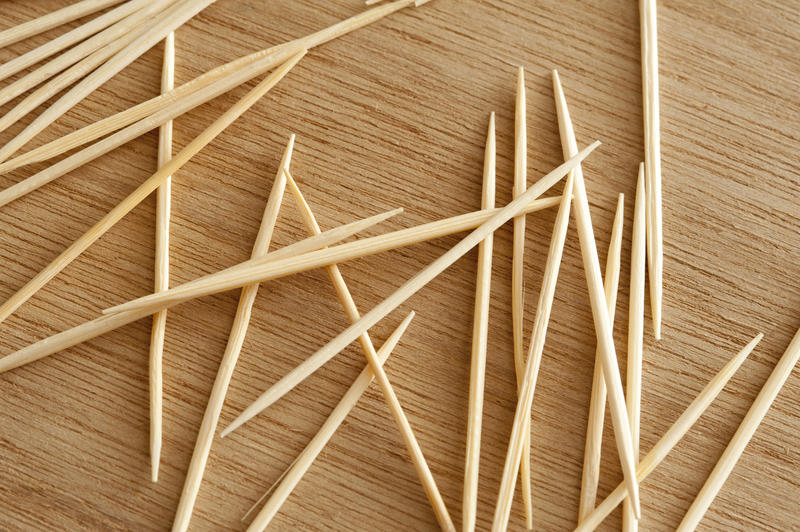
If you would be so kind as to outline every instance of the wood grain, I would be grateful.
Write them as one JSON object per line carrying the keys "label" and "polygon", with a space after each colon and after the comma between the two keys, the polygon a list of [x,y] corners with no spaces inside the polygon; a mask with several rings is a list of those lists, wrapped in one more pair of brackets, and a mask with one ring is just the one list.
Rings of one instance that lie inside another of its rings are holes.
{"label": "wood grain", "polygon": [[[636,170],[643,155],[638,6],[624,0],[469,1],[437,0],[315,49],[274,90],[182,169],[172,187],[171,270],[174,285],[247,259],[287,135],[298,134],[293,166],[322,226],[330,227],[402,205],[406,213],[384,225],[392,230],[479,208],[487,113],[497,111],[497,204],[511,200],[515,66],[526,66],[530,176],[543,175],[562,160],[548,72],[557,67],[569,94],[579,145],[600,137],[605,144],[583,165],[599,247],[606,250],[617,193],[634,196]],[[800,323],[800,217],[797,149],[800,138],[800,9],[788,2],[670,0],[659,4],[664,220],[664,340],[654,343],[648,314],[644,351],[641,446],[645,453],[721,366],[759,330],[767,335],[717,402],[642,488],[642,530],[674,530]],[[175,510],[197,431],[236,307],[237,290],[173,308],[170,314],[164,354],[164,439],[159,484],[149,482],[147,362],[150,321],[146,319],[0,377],[0,530],[167,530]],[[386,368],[449,508],[460,514],[476,252],[462,259],[371,332],[380,343],[412,308],[418,315]],[[378,389],[372,386],[274,520],[273,530],[364,530],[436,530],[436,522]],[[576,517],[595,340],[574,224],[567,241],[534,407],[533,469],[534,521],[538,530],[571,530]],[[242,430],[214,444],[192,523],[192,530],[244,530],[239,519],[303,448],[363,366],[363,355],[353,346]],[[0,210],[0,300],[8,297],[155,170],[158,134],[154,131]],[[141,205],[2,324],[2,355],[92,317],[102,309],[151,291],[155,197]],[[324,272],[314,271],[265,284],[254,305],[253,319],[220,421],[224,424],[274,382],[347,326]],[[698,529],[798,531],[800,488],[800,372],[796,369]],[[177,31],[176,84],[255,49],[307,34],[364,9],[361,0],[239,0],[215,3]],[[511,224],[495,236],[477,529],[489,527],[516,401],[510,314]],[[159,93],[160,44],[109,81],[31,144],[37,145]],[[341,265],[355,299],[367,311],[460,238],[455,236]],[[530,215],[527,224],[525,330],[530,330],[555,209]],[[176,152],[252,86],[252,82],[175,120]],[[67,0],[6,1],[0,14],[0,29],[69,4]],[[599,496],[603,497],[622,480],[607,422]],[[287,200],[278,223],[276,245],[291,243],[306,234]],[[4,62],[81,23],[85,18],[0,50]],[[618,314],[627,317],[628,262],[623,264]],[[0,176],[0,188],[11,185],[44,165]],[[509,528],[521,531],[525,519],[517,496]],[[627,319],[616,323],[617,348],[624,347]],[[34,118],[29,117],[0,136],[5,143]],[[619,529],[619,510],[601,528]],[[622,257],[630,256],[630,235],[626,232]]]}

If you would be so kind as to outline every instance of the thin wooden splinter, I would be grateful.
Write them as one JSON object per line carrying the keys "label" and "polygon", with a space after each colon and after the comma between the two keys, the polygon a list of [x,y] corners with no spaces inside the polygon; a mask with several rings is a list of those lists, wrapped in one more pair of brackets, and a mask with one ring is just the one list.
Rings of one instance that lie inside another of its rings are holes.
{"label": "thin wooden splinter", "polygon": [[[144,309],[105,315],[39,341],[0,359],[0,373],[22,366],[58,352],[150,315],[154,313],[150,309]],[[316,237],[307,238],[268,254],[266,258],[273,260],[295,257],[333,244],[376,225],[381,222],[400,213],[403,209],[396,209],[364,219],[349,223],[327,231]]]}
{"label": "thin wooden splinter", "polygon": [[781,389],[800,359],[800,331],[799,329],[751,406],[733,437],[678,527],[676,532],[689,532],[695,529],[735,466]]}
{"label": "thin wooden splinter", "polygon": [[[274,488],[272,495],[248,528],[247,532],[262,532],[269,524],[294,489],[324,448],[327,443],[367,389],[373,379],[373,374],[369,367],[365,367],[336,406],[320,429],[291,466],[284,473]],[[385,342],[378,351],[378,358],[383,365],[404,333],[414,316],[413,310],[395,330]]]}
{"label": "thin wooden splinter", "polygon": [[[639,463],[637,469],[637,478],[641,483],[660,464],[699,418],[711,404],[762,338],[764,334],[759,334],[751,341],[724,366],[716,376],[710,381],[681,415]],[[574,532],[589,532],[595,530],[614,509],[626,499],[627,491],[624,481],[618,485],[615,490],[588,515]]]}
{"label": "thin wooden splinter", "polygon": [[[523,374],[525,374],[523,317],[524,309],[524,285],[523,281],[524,265],[525,231],[526,222],[524,214],[514,218],[513,223],[512,273],[511,294],[512,334],[513,352],[517,383],[517,394],[521,391]],[[524,69],[519,66],[516,91],[515,124],[514,173],[513,197],[517,197],[524,192],[527,187],[527,139],[526,116],[526,99]],[[527,427],[524,428],[525,438],[525,445],[520,466],[520,481],[527,528],[532,529],[532,514],[530,443],[530,420],[526,418]]]}
{"label": "thin wooden splinter", "polygon": [[660,132],[660,118],[656,0],[639,0],[640,18],[643,101],[646,188],[648,205],[647,210],[647,252],[651,307],[654,335],[657,340],[661,340],[663,257],[662,212]]}
{"label": "thin wooden splinter", "polygon": [[[520,212],[531,202],[552,186],[598,146],[600,142],[595,142],[545,176],[527,190],[524,194],[501,209],[444,254],[424,268],[392,294],[322,348],[308,358],[258,398],[253,406],[257,411],[263,410],[332,358],[354,340],[391,312],[493,232]],[[335,248],[323,250],[325,257],[308,253],[290,260],[275,261],[271,264],[239,269],[234,276],[223,277],[223,281],[208,283],[212,286],[210,294],[220,288],[225,289],[243,285],[256,280],[274,278],[289,270],[298,271],[317,261],[317,267],[337,263]]]}
{"label": "thin wooden splinter", "polygon": [[[427,463],[409,422],[383,368],[382,363],[367,332],[365,330],[358,339],[374,377],[377,381],[396,423],[440,526],[443,530],[455,532],[455,528]],[[342,306],[351,323],[357,323],[361,316],[337,265],[328,265],[326,269]],[[314,236],[320,234],[321,230],[309,206],[288,169],[284,168],[283,171],[295,198],[298,209],[310,235]],[[231,431],[230,427],[222,432],[223,436]]]}
{"label": "thin wooden splinter", "polygon": [[31,20],[0,32],[0,48],[4,47],[59,26],[117,4],[123,0],[84,0]]}
{"label": "thin wooden splinter", "polygon": [[[220,364],[198,434],[178,507],[173,523],[172,532],[187,531],[199,490],[226,393],[245,338],[250,319],[251,312],[259,287],[257,283],[243,287],[224,355]],[[271,242],[286,187],[286,180],[284,172],[290,164],[295,138],[292,134],[286,147],[273,183],[251,255],[253,258],[266,256]]]}
{"label": "thin wooden splinter", "polygon": [[[582,170],[579,165],[575,170],[574,197],[575,215],[584,267],[599,351],[602,357],[603,375],[606,381],[610,409],[620,462],[636,517],[640,516],[640,507],[632,440],[612,331],[604,289]],[[560,135],[565,158],[575,155],[577,148],[574,131],[558,74],[554,70],[553,79]]]}
{"label": "thin wooden splinter", "polygon": [[63,252],[52,262],[0,307],[0,321],[4,320],[59,272],[84,251],[131,210],[162,184],[168,176],[172,175],[183,165],[254,104],[287,74],[305,53],[303,51],[266,78],[243,97],[192,141],[162,168],[155,173]]}
{"label": "thin wooden splinter", "polygon": [[[154,315],[151,335],[150,352],[150,445],[152,482],[157,482],[160,461],[162,434],[162,409],[163,393],[162,364],[167,312],[163,310]],[[169,231],[171,178],[169,175],[157,191],[156,208],[154,291],[158,292],[168,289],[169,281]],[[165,40],[161,84],[161,92],[170,91],[174,85],[174,33],[170,33]],[[164,124],[159,130],[158,167],[163,167],[172,157],[172,121]]]}
{"label": "thin wooden splinter", "polygon": [[[632,235],[630,281],[627,356],[627,377],[626,394],[627,407],[634,447],[635,460],[639,461],[640,416],[642,385],[643,335],[645,295],[646,237],[646,191],[644,175],[644,165],[640,164],[637,184]],[[638,521],[634,517],[630,503],[627,498],[623,506],[623,532],[635,532],[638,528]]]}
{"label": "thin wooden splinter", "polygon": [[[603,431],[607,396],[607,390],[602,370],[602,357],[596,348],[590,404],[586,436],[578,522],[594,508],[599,478]],[[604,279],[604,289],[608,306],[609,318],[613,325],[614,320],[620,272],[620,259],[623,229],[624,209],[624,195],[620,193],[610,241],[606,263]]]}
{"label": "thin wooden splinter", "polygon": [[[493,233],[479,244],[472,340],[470,374],[469,399],[463,497],[462,498],[462,531],[471,532],[475,530],[476,521],[483,405],[490,297],[493,244]],[[495,114],[491,112],[485,149],[481,209],[493,208],[495,203],[496,159]]]}

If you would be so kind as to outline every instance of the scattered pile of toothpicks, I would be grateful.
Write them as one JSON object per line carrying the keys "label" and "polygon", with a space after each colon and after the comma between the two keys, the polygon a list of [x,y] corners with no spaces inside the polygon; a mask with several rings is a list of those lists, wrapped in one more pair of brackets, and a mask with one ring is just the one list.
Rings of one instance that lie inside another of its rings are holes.
{"label": "scattered pile of toothpicks", "polygon": [[[641,53],[644,112],[644,160],[638,171],[631,240],[626,386],[622,383],[612,334],[622,258],[624,198],[619,194],[605,270],[601,270],[581,163],[600,143],[579,150],[559,74],[553,71],[553,85],[564,163],[528,186],[525,72],[520,67],[517,82],[513,200],[501,208],[495,208],[495,118],[490,113],[485,148],[481,210],[347,243],[340,242],[401,212],[397,208],[323,232],[290,169],[295,139],[290,136],[273,183],[250,260],[170,289],[169,284],[170,177],[289,73],[309,50],[407,7],[420,6],[428,1],[399,0],[375,7],[316,33],[247,55],[174,87],[175,30],[214,0],[85,0],[0,33],[2,47],[82,17],[103,12],[76,28],[0,66],[0,81],[63,51],[60,55],[0,90],[0,105],[31,92],[0,120],[1,132],[69,86],[73,86],[0,150],[0,173],[49,160],[79,147],[75,152],[0,193],[0,207],[153,129],[159,128],[158,170],[0,307],[0,320],[5,319],[152,192],[157,194],[154,293],[105,310],[100,317],[0,358],[0,372],[11,370],[152,314],[153,320],[150,354],[150,444],[152,481],[157,482],[162,441],[162,359],[169,307],[202,296],[236,288],[242,289],[229,340],[205,411],[172,529],[187,530],[230,382],[246,333],[260,282],[320,267],[325,268],[351,326],[272,386],[219,434],[224,437],[275,402],[356,339],[368,362],[319,431],[275,485],[264,496],[267,500],[247,530],[264,530],[374,378],[384,396],[442,530],[456,528],[383,365],[411,323],[415,312],[410,312],[378,349],[367,331],[469,251],[478,247],[461,528],[475,530],[477,505],[494,231],[513,219],[512,296],[513,349],[518,399],[491,529],[501,531],[508,527],[516,482],[519,476],[527,528],[534,528],[530,472],[531,409],[571,213],[576,222],[597,340],[577,530],[593,530],[617,506],[623,504],[623,529],[633,532],[642,513],[638,488],[714,400],[764,335],[759,334],[728,362],[643,458],[639,446],[646,281],[648,277],[655,340],[661,339],[663,254],[657,35],[655,0],[640,0]],[[64,113],[161,40],[164,44],[161,95],[19,155],[19,151]],[[469,234],[367,313],[360,315],[337,263],[468,230]],[[800,330],[792,341],[678,528],[687,532],[697,526],[800,357]],[[557,210],[532,331],[526,339],[523,312],[525,214],[556,206]],[[176,154],[172,155],[172,119],[268,71],[263,80]],[[624,481],[600,504],[596,502],[606,401],[609,407]],[[269,249],[282,201],[288,187],[308,232],[308,238],[270,253]],[[565,185],[560,196],[541,197],[562,179]]]}

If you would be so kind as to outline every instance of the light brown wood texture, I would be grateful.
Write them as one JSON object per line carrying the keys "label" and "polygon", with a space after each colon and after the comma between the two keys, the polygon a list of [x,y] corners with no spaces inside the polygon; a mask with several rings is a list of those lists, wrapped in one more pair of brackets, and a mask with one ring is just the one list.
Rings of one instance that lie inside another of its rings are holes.
{"label": "light brown wood texture", "polygon": [[[598,248],[606,250],[618,192],[634,198],[636,169],[643,156],[639,17],[636,2],[613,0],[482,1],[439,0],[408,9],[310,52],[280,84],[180,170],[172,188],[171,275],[173,286],[247,259],[287,136],[298,134],[292,165],[321,224],[328,228],[402,205],[406,212],[366,233],[370,235],[475,210],[480,206],[483,153],[488,112],[497,111],[497,205],[511,200],[516,65],[526,67],[529,183],[562,162],[549,70],[559,68],[581,148],[598,137],[605,143],[583,163]],[[668,458],[641,484],[642,531],[674,531],[800,324],[800,184],[797,151],[800,134],[800,12],[791,2],[658,2],[664,230],[663,340],[655,343],[646,306],[640,451],[644,455],[730,357],[760,331],[766,335],[720,396]],[[164,353],[164,436],[159,484],[151,484],[148,463],[148,347],[151,320],[145,319],[0,377],[0,530],[169,530],[199,426],[230,329],[239,290],[176,306],[170,313]],[[379,346],[412,308],[418,313],[385,367],[458,527],[463,479],[476,251],[472,251],[369,332]],[[378,388],[372,385],[281,509],[270,528],[282,530],[437,530],[436,521]],[[534,520],[537,531],[575,528],[595,341],[577,235],[571,222],[533,407],[532,463]],[[192,530],[245,530],[240,518],[304,448],[365,364],[355,343],[267,411],[213,446],[192,521]],[[0,209],[0,300],[5,300],[156,170],[156,130]],[[1,325],[0,355],[97,316],[102,309],[152,291],[155,203],[153,194]],[[264,283],[220,419],[223,426],[262,392],[348,326],[324,271],[319,270]],[[697,530],[798,530],[800,489],[800,370],[795,369]],[[362,0],[238,0],[215,3],[176,32],[176,85],[241,55],[309,33],[365,9]],[[495,233],[477,529],[490,526],[516,402],[511,333],[511,223]],[[30,148],[158,94],[162,48],[159,43],[52,125]],[[464,235],[455,235],[341,265],[354,298],[365,313]],[[531,329],[555,208],[528,215],[525,261],[525,331]],[[175,120],[175,153],[255,84],[255,80]],[[4,1],[0,29],[65,6],[68,0]],[[622,480],[611,430],[607,421],[598,501]],[[306,232],[287,198],[274,238],[276,248],[304,238]],[[85,17],[0,50],[4,62],[82,23]],[[629,263],[623,262],[617,316],[628,315]],[[3,189],[45,166],[39,163],[0,177]],[[627,319],[616,319],[615,336],[623,369]],[[508,529],[522,530],[524,518],[518,489]],[[619,530],[621,510],[616,509],[599,530]],[[34,118],[33,114],[0,135],[5,143]],[[630,257],[630,231],[625,232],[622,257]]]}

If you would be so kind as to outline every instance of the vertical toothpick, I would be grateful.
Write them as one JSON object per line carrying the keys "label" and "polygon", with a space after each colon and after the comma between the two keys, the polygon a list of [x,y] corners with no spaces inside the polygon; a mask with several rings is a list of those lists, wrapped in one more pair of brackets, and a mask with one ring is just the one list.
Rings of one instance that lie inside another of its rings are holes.
{"label": "vertical toothpick", "polygon": [[[408,420],[384,370],[370,338],[365,330],[359,337],[359,342],[365,354],[369,367],[378,383],[402,436],[413,463],[442,530],[455,532],[455,528],[430,470]],[[338,267],[334,264],[326,267],[338,297],[351,323],[357,323],[361,317]],[[283,169],[295,198],[301,215],[311,236],[320,234],[321,230],[311,210],[288,170]]]}
{"label": "vertical toothpick", "polygon": [[[242,288],[240,297],[225,352],[221,361],[198,434],[189,468],[172,528],[172,532],[187,531],[199,490],[215,432],[228,387],[245,338],[250,319],[251,312],[259,287],[257,282]],[[287,144],[272,186],[252,252],[251,258],[261,257],[267,254],[278,216],[286,186],[286,180],[284,172],[290,164],[294,145],[295,136],[291,135]]]}
{"label": "vertical toothpick", "polygon": [[[730,360],[707,385],[640,462],[637,468],[637,478],[641,483],[660,464],[710,405],[762,338],[764,334],[759,334]],[[624,481],[600,504],[593,511],[575,530],[575,532],[589,532],[595,530],[610,513],[626,498],[627,490]]]}
{"label": "vertical toothpick", "polygon": [[[524,285],[523,281],[524,269],[525,228],[526,222],[524,214],[513,218],[512,285],[512,329],[514,362],[517,379],[517,394],[520,392],[523,374],[525,374],[523,317],[524,309]],[[524,68],[520,66],[518,72],[515,113],[515,152],[513,198],[517,197],[527,189],[527,140],[526,117],[526,100]],[[525,446],[520,467],[521,489],[525,511],[527,529],[532,528],[532,503],[530,469],[530,420],[525,430]]]}
{"label": "vertical toothpick", "polygon": [[[605,296],[587,196],[581,166],[575,168],[574,198],[575,216],[597,339],[598,350],[602,357],[603,375],[606,381],[611,415],[622,469],[637,519],[640,511],[639,506],[638,484],[636,478],[636,464],[633,454],[633,446],[611,325]],[[554,91],[556,96],[559,127],[565,159],[578,151],[571,120],[559,78],[558,73],[553,71]]]}
{"label": "vertical toothpick", "polygon": [[[471,356],[468,418],[463,498],[462,499],[462,531],[471,532],[475,529],[478,488],[481,435],[489,313],[493,243],[493,235],[490,235],[479,244]],[[495,130],[495,114],[491,112],[485,149],[481,209],[494,208],[495,200],[496,163]]]}
{"label": "vertical toothpick", "polygon": [[[598,486],[607,390],[602,370],[602,357],[596,348],[591,399],[587,427],[579,509],[579,522],[593,510]],[[620,269],[620,258],[623,228],[624,210],[624,195],[620,193],[615,217],[612,229],[606,264],[604,282],[604,289],[608,306],[609,319],[613,325],[614,320]]]}
{"label": "vertical toothpick", "polygon": [[695,529],[733,469],[786,381],[800,358],[800,330],[798,330],[784,353],[748,411],[740,425],[679,526],[676,532],[689,532]]}
{"label": "vertical toothpick", "polygon": [[[167,310],[163,310],[153,315],[150,350],[150,444],[152,481],[157,483],[158,477],[162,436],[162,406],[163,400],[162,385],[162,362]],[[168,289],[169,281],[169,231],[171,178],[169,175],[157,191],[156,214],[154,293]],[[172,90],[174,83],[174,33],[170,33],[165,40],[161,84],[161,92]],[[172,120],[159,127],[158,168],[163,167],[172,157]]]}
{"label": "vertical toothpick", "polygon": [[656,0],[639,0],[640,18],[643,101],[646,188],[648,205],[647,210],[648,265],[651,307],[654,335],[657,340],[661,339],[663,256],[661,176],[660,129],[659,91]]}
{"label": "vertical toothpick", "polygon": [[[639,462],[640,412],[642,385],[643,329],[645,295],[646,189],[644,175],[644,165],[640,164],[637,184],[632,235],[630,281],[627,356],[627,379],[626,394],[627,408],[633,441],[635,460]],[[634,517],[630,503],[627,498],[623,506],[623,532],[635,532],[638,528],[638,522]]]}

